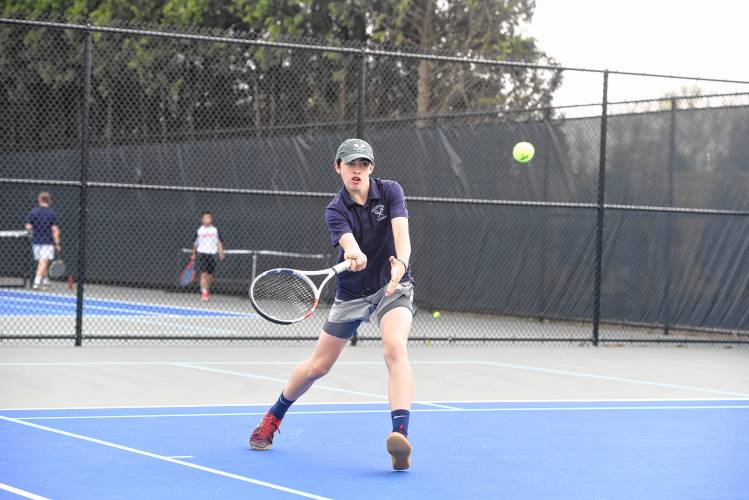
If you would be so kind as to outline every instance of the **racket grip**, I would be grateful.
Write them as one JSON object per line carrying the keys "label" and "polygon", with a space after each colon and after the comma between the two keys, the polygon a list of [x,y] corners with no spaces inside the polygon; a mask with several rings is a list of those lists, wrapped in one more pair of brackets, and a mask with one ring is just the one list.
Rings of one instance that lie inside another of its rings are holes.
{"label": "racket grip", "polygon": [[344,261],[336,265],[332,268],[335,273],[338,274],[349,269],[351,262],[350,260],[344,260]]}

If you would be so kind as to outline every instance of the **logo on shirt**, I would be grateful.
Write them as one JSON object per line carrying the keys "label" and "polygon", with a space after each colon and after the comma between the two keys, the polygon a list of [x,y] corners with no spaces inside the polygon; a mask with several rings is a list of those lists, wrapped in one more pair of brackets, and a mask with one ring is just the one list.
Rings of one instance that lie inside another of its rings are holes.
{"label": "logo on shirt", "polygon": [[379,204],[374,207],[374,208],[370,211],[379,217],[377,218],[378,222],[383,220],[387,218],[387,215],[384,214],[384,206],[383,204]]}

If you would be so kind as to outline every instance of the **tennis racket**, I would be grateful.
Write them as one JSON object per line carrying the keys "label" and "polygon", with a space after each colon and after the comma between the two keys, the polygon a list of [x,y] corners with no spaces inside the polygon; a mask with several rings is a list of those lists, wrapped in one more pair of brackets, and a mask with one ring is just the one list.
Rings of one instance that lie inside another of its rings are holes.
{"label": "tennis racket", "polygon": [[[276,324],[289,325],[309,318],[317,307],[322,289],[332,277],[347,270],[350,265],[350,261],[346,260],[331,268],[318,271],[303,271],[285,268],[273,269],[265,272],[256,277],[250,287],[249,294],[253,306],[261,317]],[[316,286],[310,276],[325,276],[320,285]]]}
{"label": "tennis racket", "polygon": [[190,260],[180,273],[179,276],[179,282],[180,286],[185,287],[189,286],[193,282],[195,278],[195,270],[194,261]]}
{"label": "tennis racket", "polygon": [[60,279],[64,277],[66,272],[66,267],[64,262],[62,258],[57,258],[52,261],[49,266],[48,272],[48,276],[52,279]]}

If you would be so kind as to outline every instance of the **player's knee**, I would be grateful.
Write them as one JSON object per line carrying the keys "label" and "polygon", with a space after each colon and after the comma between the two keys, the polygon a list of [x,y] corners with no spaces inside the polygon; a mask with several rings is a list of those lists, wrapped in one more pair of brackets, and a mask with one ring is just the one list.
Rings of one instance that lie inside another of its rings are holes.
{"label": "player's knee", "polygon": [[398,340],[383,340],[383,352],[386,363],[396,363],[407,360],[407,349],[405,343]]}

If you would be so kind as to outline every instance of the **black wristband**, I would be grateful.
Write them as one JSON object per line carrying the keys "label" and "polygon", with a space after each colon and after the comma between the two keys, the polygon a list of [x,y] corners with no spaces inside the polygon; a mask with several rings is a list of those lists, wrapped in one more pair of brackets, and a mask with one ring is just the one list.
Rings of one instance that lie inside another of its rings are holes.
{"label": "black wristband", "polygon": [[401,259],[396,257],[396,260],[403,264],[404,266],[404,272],[407,272],[408,268],[408,264],[407,264]]}

